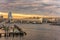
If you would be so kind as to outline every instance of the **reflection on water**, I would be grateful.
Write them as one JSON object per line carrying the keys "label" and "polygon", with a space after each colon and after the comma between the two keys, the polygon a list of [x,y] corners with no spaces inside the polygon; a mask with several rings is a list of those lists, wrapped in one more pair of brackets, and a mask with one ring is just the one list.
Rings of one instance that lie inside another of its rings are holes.
{"label": "reflection on water", "polygon": [[21,36],[9,37],[1,37],[0,40],[60,40],[60,26],[54,26],[47,24],[17,24],[19,27],[23,29],[23,31],[27,32],[27,35],[22,37]]}
{"label": "reflection on water", "polygon": [[0,40],[22,40],[22,37],[18,36],[20,37],[1,37]]}

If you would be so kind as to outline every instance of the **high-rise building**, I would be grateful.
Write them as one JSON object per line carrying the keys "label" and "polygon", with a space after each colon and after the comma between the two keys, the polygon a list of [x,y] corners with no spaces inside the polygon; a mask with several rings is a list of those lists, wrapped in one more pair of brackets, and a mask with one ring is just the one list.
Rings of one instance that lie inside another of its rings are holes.
{"label": "high-rise building", "polygon": [[12,19],[12,12],[9,12],[8,15],[8,19]]}
{"label": "high-rise building", "polygon": [[12,14],[11,10],[8,14],[8,22],[11,22],[12,18]]}

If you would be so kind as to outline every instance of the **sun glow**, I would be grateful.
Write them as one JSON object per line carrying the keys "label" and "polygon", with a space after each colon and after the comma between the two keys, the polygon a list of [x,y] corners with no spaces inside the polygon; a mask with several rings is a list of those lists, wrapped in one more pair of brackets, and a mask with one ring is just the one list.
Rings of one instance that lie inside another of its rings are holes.
{"label": "sun glow", "polygon": [[[48,18],[53,17],[55,16],[47,16],[41,15],[37,15],[33,14],[35,15],[29,14],[28,16],[28,14],[16,13],[12,13],[13,20],[14,19],[20,19],[30,17],[43,17]],[[0,17],[1,15],[5,18],[8,18],[8,13],[4,12],[0,12]]]}
{"label": "sun glow", "polygon": [[[20,13],[21,14],[17,13],[12,13],[12,17],[15,18],[19,19],[22,18],[30,17],[39,16],[37,15],[28,15]],[[3,15],[4,18],[8,18],[8,13],[4,12],[0,12],[0,15]]]}

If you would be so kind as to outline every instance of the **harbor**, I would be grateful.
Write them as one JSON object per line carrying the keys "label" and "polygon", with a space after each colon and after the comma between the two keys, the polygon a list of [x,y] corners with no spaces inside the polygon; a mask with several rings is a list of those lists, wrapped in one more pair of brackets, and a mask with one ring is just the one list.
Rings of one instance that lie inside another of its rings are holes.
{"label": "harbor", "polygon": [[0,40],[60,40],[60,0],[0,0]]}
{"label": "harbor", "polygon": [[[60,20],[59,22],[60,18],[60,17],[46,17],[44,16],[45,17],[40,16],[42,17],[37,16],[39,17],[32,16],[34,17],[29,16],[31,17],[25,17],[26,15],[22,17],[24,18],[19,19],[21,18],[15,19],[17,18],[12,18],[14,17],[12,13],[13,12],[8,12],[8,15],[5,15],[8,17],[6,18],[5,19],[3,15],[0,15],[0,39],[3,40],[60,40],[59,36],[60,38],[60,26],[57,26],[59,25],[60,25]],[[56,25],[57,22],[59,24],[57,25]],[[51,24],[55,24],[55,25],[51,25]]]}

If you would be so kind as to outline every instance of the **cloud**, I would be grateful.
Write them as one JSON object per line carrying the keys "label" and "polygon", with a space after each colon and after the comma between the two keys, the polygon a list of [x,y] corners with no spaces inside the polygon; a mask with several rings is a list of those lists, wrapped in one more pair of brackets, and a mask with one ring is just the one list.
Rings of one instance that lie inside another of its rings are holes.
{"label": "cloud", "polygon": [[18,12],[27,13],[40,14],[45,15],[47,12],[49,16],[50,14],[49,13],[53,14],[51,13],[59,15],[60,13],[60,0],[0,0],[0,11],[5,12],[9,11],[10,10],[13,12]]}

